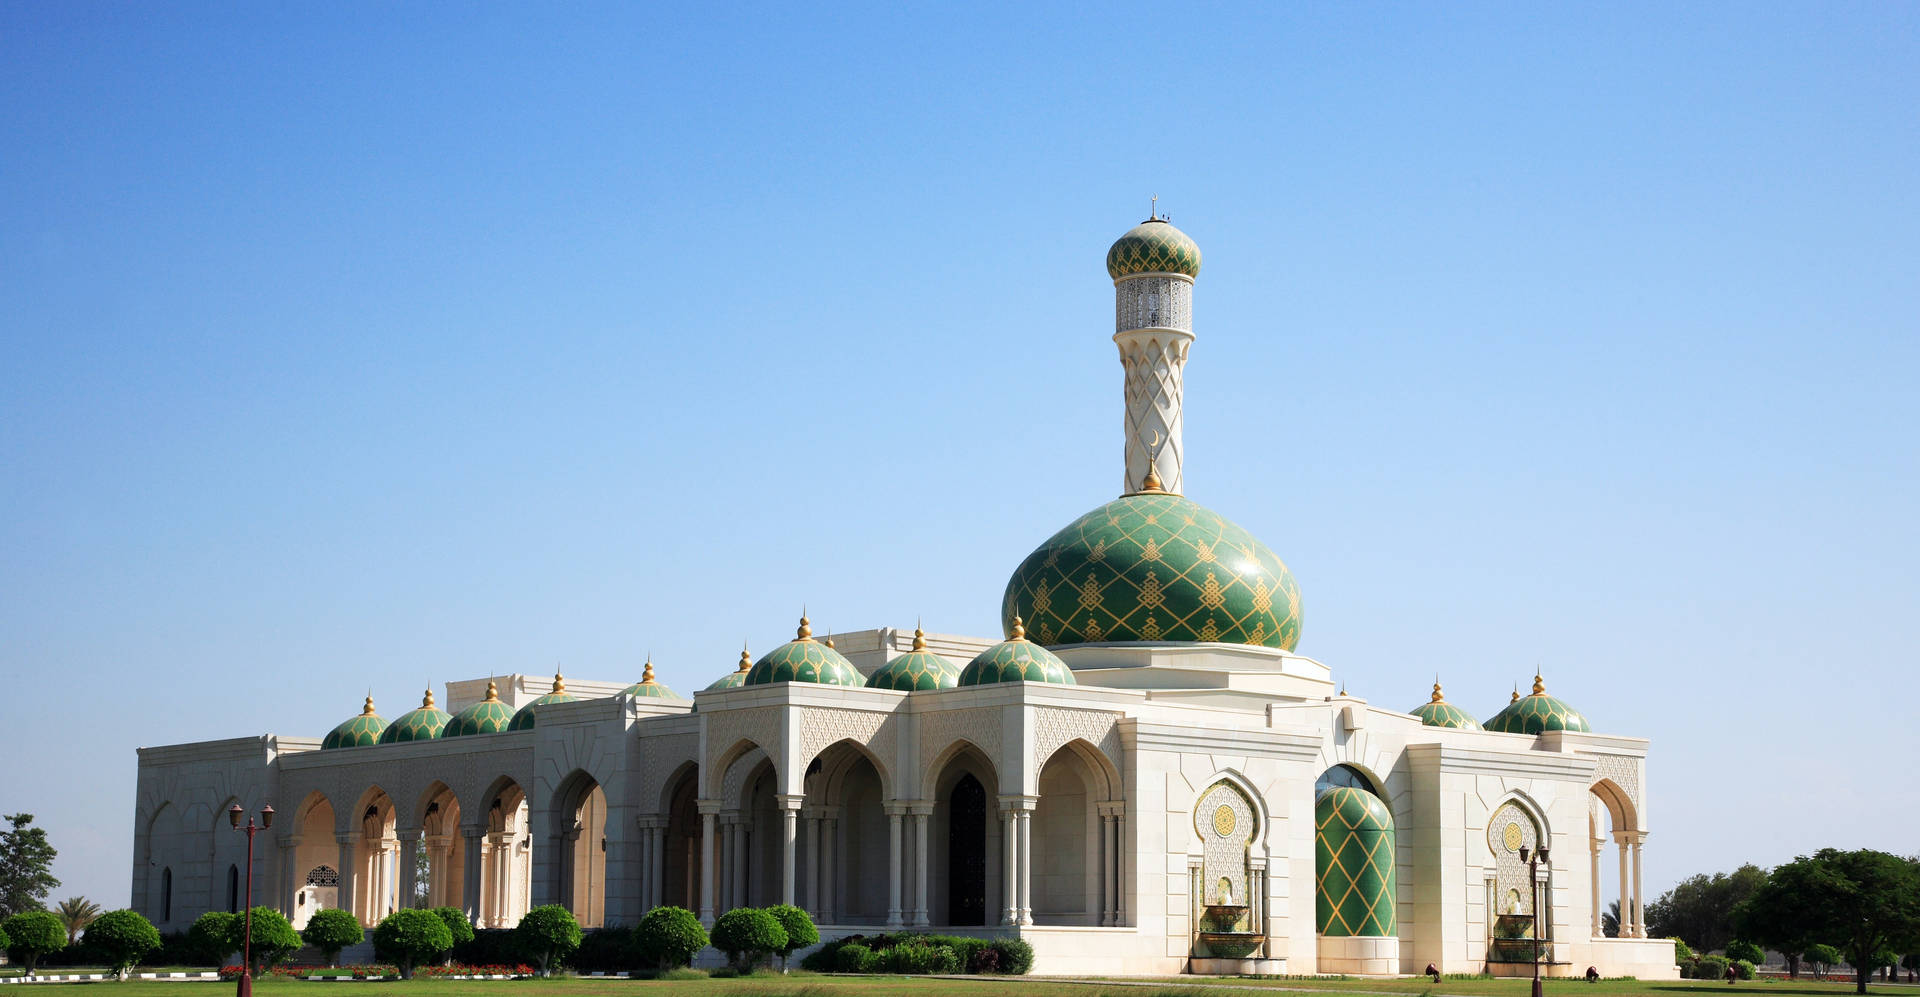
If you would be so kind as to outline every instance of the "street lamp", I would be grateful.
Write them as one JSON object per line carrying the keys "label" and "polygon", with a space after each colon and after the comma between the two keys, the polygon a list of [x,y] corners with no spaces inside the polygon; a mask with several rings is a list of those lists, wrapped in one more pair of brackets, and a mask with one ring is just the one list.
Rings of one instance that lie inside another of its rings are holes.
{"label": "street lamp", "polygon": [[1542,997],[1543,990],[1539,972],[1540,960],[1541,927],[1537,869],[1539,864],[1548,860],[1548,849],[1544,847],[1531,850],[1523,845],[1519,851],[1522,862],[1527,864],[1529,871],[1530,900],[1533,920],[1533,976],[1531,990],[1532,997]]}
{"label": "street lamp", "polygon": [[246,912],[244,916],[243,943],[243,960],[237,986],[238,997],[251,997],[250,934],[251,930],[253,839],[257,832],[271,827],[275,813],[271,805],[263,805],[259,815],[259,825],[255,824],[254,818],[248,815],[246,823],[243,827],[241,821],[244,811],[236,802],[227,812],[231,827],[238,831],[244,831],[247,837]]}

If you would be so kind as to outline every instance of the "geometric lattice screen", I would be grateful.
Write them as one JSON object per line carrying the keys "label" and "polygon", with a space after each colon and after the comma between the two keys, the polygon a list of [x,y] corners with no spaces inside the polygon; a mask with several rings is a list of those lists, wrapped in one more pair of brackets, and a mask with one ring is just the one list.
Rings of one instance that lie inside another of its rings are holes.
{"label": "geometric lattice screen", "polygon": [[1328,936],[1385,937],[1395,935],[1395,834],[1391,814],[1382,800],[1363,789],[1336,786],[1322,793],[1316,803],[1316,909],[1318,933]]}

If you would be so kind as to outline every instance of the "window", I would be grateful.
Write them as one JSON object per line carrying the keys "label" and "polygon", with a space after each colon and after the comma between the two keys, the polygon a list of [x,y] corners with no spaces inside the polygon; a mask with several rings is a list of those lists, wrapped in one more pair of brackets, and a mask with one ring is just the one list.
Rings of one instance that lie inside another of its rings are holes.
{"label": "window", "polygon": [[165,922],[171,921],[171,903],[172,877],[170,867],[164,867],[161,873],[161,901],[160,906],[161,914],[160,921]]}
{"label": "window", "polygon": [[239,871],[236,866],[230,865],[227,879],[228,907],[228,913],[238,913],[240,901],[240,888]]}

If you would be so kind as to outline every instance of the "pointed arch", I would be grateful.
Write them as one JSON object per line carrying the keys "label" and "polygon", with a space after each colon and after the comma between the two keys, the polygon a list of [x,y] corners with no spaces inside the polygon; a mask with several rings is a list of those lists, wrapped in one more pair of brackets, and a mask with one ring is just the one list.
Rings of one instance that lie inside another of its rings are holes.
{"label": "pointed arch", "polygon": [[[716,754],[710,754],[713,763],[707,775],[707,781],[702,793],[710,799],[722,796],[729,773],[742,759],[756,751],[761,752],[771,765],[776,754],[751,737],[740,737]],[[779,769],[775,766],[776,775]]]}
{"label": "pointed arch", "polygon": [[[1270,822],[1270,814],[1264,797],[1244,774],[1233,768],[1222,768],[1197,783],[1198,788],[1193,794],[1189,810],[1196,813],[1198,803],[1213,786],[1224,783],[1232,787],[1244,797],[1253,809],[1255,832],[1247,842],[1249,853],[1262,854],[1266,848]],[[1200,854],[1200,841],[1196,836],[1194,845],[1190,850],[1190,854]]]}

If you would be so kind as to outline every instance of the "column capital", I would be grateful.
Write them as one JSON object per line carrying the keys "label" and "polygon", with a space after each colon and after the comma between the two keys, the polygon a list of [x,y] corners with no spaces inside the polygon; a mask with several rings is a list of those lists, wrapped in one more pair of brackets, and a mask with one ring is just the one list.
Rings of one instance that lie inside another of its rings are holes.
{"label": "column capital", "polygon": [[898,818],[906,815],[911,811],[908,803],[904,801],[889,801],[883,804],[883,811],[890,817]]}
{"label": "column capital", "polygon": [[352,846],[364,836],[352,833],[336,833],[335,838],[338,845],[345,846]]}
{"label": "column capital", "polygon": [[486,827],[466,826],[460,827],[460,833],[462,837],[468,840],[477,840],[483,838],[487,833]]}
{"label": "column capital", "polygon": [[279,839],[277,843],[282,850],[287,850],[295,848],[302,843],[302,837],[299,835],[289,835]]}
{"label": "column capital", "polygon": [[404,828],[396,830],[396,839],[403,843],[408,842],[418,842],[423,838],[424,834],[423,828]]}
{"label": "column capital", "polygon": [[637,827],[644,830],[665,826],[668,819],[665,815],[651,814],[640,814],[635,817]]}
{"label": "column capital", "polygon": [[1003,812],[1031,812],[1037,805],[1039,797],[1023,795],[1003,795],[998,797],[998,802]]}
{"label": "column capital", "polygon": [[697,799],[696,804],[697,811],[704,816],[714,816],[719,814],[723,808],[724,801],[717,799]]}
{"label": "column capital", "polygon": [[1126,814],[1126,802],[1122,800],[1109,800],[1096,804],[1097,813],[1104,816],[1118,817]]}
{"label": "column capital", "polygon": [[779,794],[775,798],[781,809],[791,813],[796,813],[804,807],[806,797],[802,794]]}
{"label": "column capital", "polygon": [[929,800],[908,800],[903,802],[908,809],[909,813],[916,815],[931,815],[936,802]]}

